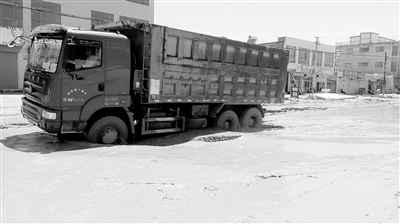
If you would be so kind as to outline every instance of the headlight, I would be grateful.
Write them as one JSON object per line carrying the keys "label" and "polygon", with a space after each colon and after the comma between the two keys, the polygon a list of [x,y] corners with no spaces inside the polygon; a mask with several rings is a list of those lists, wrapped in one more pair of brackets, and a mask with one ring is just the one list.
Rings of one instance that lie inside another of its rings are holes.
{"label": "headlight", "polygon": [[43,110],[42,113],[42,117],[43,117],[50,120],[55,120],[56,118],[56,113],[54,113],[46,111]]}

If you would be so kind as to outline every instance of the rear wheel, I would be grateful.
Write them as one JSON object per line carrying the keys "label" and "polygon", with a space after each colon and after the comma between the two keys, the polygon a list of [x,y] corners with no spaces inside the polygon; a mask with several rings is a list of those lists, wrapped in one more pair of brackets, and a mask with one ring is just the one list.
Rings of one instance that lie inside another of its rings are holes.
{"label": "rear wheel", "polygon": [[230,110],[227,110],[218,115],[218,116],[214,123],[216,127],[217,127],[224,130],[230,130],[235,131],[233,130],[238,130],[239,124],[239,120],[237,115],[234,111]]}
{"label": "rear wheel", "polygon": [[128,129],[124,121],[117,117],[113,116],[108,116],[100,119],[93,124],[90,129],[87,133],[86,138],[89,142],[96,143],[111,144],[115,144],[119,143],[122,144],[126,144],[128,140]]}
{"label": "rear wheel", "polygon": [[260,111],[256,108],[248,108],[241,114],[239,120],[241,127],[246,128],[253,128],[260,127],[262,124],[262,116]]}

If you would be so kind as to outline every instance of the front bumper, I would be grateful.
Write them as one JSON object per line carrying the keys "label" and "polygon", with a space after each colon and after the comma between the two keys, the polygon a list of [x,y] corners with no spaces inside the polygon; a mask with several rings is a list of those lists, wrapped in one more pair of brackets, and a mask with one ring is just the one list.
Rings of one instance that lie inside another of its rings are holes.
{"label": "front bumper", "polygon": [[24,97],[22,97],[22,103],[21,110],[22,116],[26,119],[32,124],[38,127],[47,132],[52,133],[60,133],[61,125],[61,112],[59,111],[53,111],[46,109],[46,111],[48,111],[56,113],[57,115],[55,120],[50,120],[46,119],[41,116],[43,109],[42,107],[36,104],[29,101]]}

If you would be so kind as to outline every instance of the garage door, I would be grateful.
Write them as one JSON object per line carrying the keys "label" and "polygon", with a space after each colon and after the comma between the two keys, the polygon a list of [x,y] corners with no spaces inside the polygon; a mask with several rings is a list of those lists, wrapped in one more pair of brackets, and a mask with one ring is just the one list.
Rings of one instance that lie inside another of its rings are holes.
{"label": "garage door", "polygon": [[9,52],[0,52],[0,89],[18,89],[18,78],[17,53]]}

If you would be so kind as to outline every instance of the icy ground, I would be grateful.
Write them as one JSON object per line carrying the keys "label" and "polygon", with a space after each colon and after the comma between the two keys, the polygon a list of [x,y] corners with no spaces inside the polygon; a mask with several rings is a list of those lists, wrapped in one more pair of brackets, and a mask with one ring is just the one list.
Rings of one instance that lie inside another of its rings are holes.
{"label": "icy ground", "polygon": [[241,130],[237,132],[223,132],[212,129],[192,130],[182,133],[149,137],[133,141],[130,145],[122,146],[89,144],[76,136],[69,137],[66,143],[57,143],[55,137],[29,125],[20,115],[20,95],[1,95],[1,135],[0,139],[1,155],[1,223],[36,222],[86,222],[128,223],[147,222],[260,222],[264,223],[291,222],[347,222],[372,222],[399,223],[399,95],[365,96],[349,96],[337,94],[319,94],[324,100],[306,100],[306,96],[301,96],[299,101],[293,100],[277,105],[265,105],[266,114],[262,130]]}

